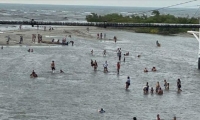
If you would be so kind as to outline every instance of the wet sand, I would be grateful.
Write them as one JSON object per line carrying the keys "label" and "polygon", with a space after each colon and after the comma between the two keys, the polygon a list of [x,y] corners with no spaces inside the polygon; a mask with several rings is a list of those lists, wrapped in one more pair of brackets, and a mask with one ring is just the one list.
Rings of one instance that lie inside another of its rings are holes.
{"label": "wet sand", "polygon": [[[97,33],[105,32],[105,29],[96,27],[89,27],[89,32],[87,31],[87,27],[78,26],[70,26],[62,27],[55,26],[57,27],[52,27],[55,29],[50,31],[49,30],[48,26],[46,31],[44,31],[44,27],[39,27],[39,29],[35,28],[27,29],[21,28],[23,29],[5,31],[1,31],[0,36],[0,45],[7,45],[6,40],[7,42],[7,36],[10,36],[11,39],[8,45],[8,46],[19,45],[37,46],[54,45],[56,44],[50,44],[38,43],[37,35],[39,34],[42,35],[42,40],[45,41],[50,41],[54,38],[56,42],[60,37],[60,42],[65,36],[67,39],[67,41],[70,41],[69,35],[71,35],[72,38],[82,38],[90,40],[97,39]],[[32,34],[36,34],[36,43],[32,42]],[[23,43],[21,44],[19,44],[20,38],[20,36],[23,36]],[[106,40],[113,39],[111,38],[106,38],[108,39],[103,39]]]}

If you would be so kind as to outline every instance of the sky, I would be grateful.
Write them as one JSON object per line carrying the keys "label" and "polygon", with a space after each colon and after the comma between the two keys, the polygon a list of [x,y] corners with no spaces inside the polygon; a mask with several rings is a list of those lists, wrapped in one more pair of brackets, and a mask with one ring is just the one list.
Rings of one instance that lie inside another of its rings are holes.
{"label": "sky", "polygon": [[[198,7],[199,4],[200,6],[200,0],[165,0],[0,0],[0,3],[12,3],[29,4],[47,4],[64,5],[85,5],[102,6],[122,6],[139,7],[165,7],[178,4],[187,2],[189,3],[176,6],[177,7]],[[191,2],[188,1],[193,1]]]}

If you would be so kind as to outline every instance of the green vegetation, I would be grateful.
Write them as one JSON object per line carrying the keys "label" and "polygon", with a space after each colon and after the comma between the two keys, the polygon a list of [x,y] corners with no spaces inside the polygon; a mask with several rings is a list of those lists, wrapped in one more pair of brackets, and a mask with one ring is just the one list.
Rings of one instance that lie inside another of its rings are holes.
{"label": "green vegetation", "polygon": [[[86,16],[86,20],[89,22],[105,22],[103,21],[112,22],[130,23],[165,23],[182,24],[198,24],[199,21],[198,18],[191,17],[193,18],[185,17],[176,17],[173,15],[168,14],[166,15],[162,15],[158,12],[160,11],[154,10],[156,11],[152,11],[152,16],[148,17],[145,15],[140,16],[136,15],[128,16],[123,16],[119,14],[114,13],[112,14],[108,14],[103,16],[92,13],[92,15],[88,15]],[[191,28],[146,28],[142,27],[144,28],[128,28],[129,30],[132,29],[136,32],[144,33],[161,34],[174,34],[186,32],[187,30],[191,30]]]}

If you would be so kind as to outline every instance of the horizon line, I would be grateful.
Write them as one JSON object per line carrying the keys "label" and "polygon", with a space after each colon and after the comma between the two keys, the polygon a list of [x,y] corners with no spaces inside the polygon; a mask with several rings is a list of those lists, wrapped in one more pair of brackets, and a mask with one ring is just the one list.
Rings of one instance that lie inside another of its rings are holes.
{"label": "horizon line", "polygon": [[[39,3],[40,4],[34,3],[0,3],[1,4],[9,4],[24,5],[50,5],[55,6],[53,5],[57,6],[55,5],[60,6],[84,6],[99,7],[129,7],[129,8],[133,7],[137,7],[140,8],[138,7],[147,8],[161,8],[159,7],[154,7],[156,6],[152,7],[154,6],[149,7],[145,6],[117,6],[103,5],[81,5],[69,4],[71,5],[67,4],[69,5],[65,4],[53,4]],[[191,7],[187,8],[183,7],[171,7],[174,8],[181,8],[190,9],[188,8],[193,9],[196,7]]]}

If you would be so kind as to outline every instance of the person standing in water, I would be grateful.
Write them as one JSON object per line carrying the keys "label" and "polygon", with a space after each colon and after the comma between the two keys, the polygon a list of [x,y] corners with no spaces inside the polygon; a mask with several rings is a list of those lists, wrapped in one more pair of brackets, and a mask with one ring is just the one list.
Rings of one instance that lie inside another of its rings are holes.
{"label": "person standing in water", "polygon": [[103,51],[103,56],[106,56],[106,50]]}
{"label": "person standing in water", "polygon": [[118,62],[117,65],[117,74],[119,74],[120,64],[120,62]]}
{"label": "person standing in water", "polygon": [[106,33],[104,33],[104,39],[106,39]]}
{"label": "person standing in water", "polygon": [[54,73],[55,69],[55,64],[53,60],[51,64],[52,73]]}
{"label": "person standing in water", "polygon": [[94,70],[97,70],[98,65],[95,59],[94,65],[92,66],[94,66]]}
{"label": "person standing in water", "polygon": [[94,64],[92,58],[91,61],[91,65],[93,68]]}
{"label": "person standing in water", "polygon": [[93,56],[93,50],[92,48],[91,53]]}
{"label": "person standing in water", "polygon": [[129,88],[130,84],[130,77],[128,75],[126,83],[126,90]]}
{"label": "person standing in water", "polygon": [[121,50],[122,49],[118,48],[117,53],[117,55],[119,59],[120,62],[121,60]]}
{"label": "person standing in water", "polygon": [[114,38],[113,37],[115,44],[117,40],[116,36],[115,35]]}
{"label": "person standing in water", "polygon": [[182,91],[181,88],[181,82],[179,78],[177,81],[177,84],[178,92]]}
{"label": "person standing in water", "polygon": [[108,65],[106,60],[104,66],[103,64],[104,68],[104,72],[108,72],[108,67],[107,69]]}
{"label": "person standing in water", "polygon": [[159,114],[157,114],[157,119],[155,120],[161,120]]}

